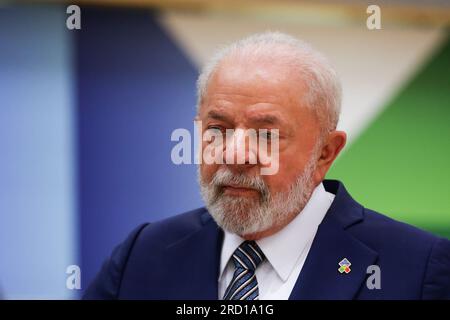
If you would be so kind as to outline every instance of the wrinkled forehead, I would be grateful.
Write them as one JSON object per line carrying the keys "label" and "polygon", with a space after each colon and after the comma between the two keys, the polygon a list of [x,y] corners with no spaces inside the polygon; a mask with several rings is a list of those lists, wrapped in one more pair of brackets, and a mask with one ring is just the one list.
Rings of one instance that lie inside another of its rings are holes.
{"label": "wrinkled forehead", "polygon": [[306,84],[299,72],[296,72],[292,66],[284,62],[272,61],[266,57],[265,59],[247,59],[244,57],[233,57],[224,59],[217,67],[212,74],[209,80],[203,99],[202,105],[210,105],[214,100],[227,99],[238,100],[243,102],[254,103],[272,103],[283,106],[294,104],[298,107],[301,107],[302,98],[307,92]]}

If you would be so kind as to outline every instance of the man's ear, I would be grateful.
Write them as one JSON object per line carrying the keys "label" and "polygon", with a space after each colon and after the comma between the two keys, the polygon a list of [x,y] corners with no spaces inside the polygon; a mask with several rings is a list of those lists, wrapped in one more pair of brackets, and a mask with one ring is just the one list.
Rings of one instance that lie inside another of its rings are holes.
{"label": "man's ear", "polygon": [[315,178],[317,182],[322,181],[334,161],[340,152],[344,147],[346,143],[347,137],[346,133],[342,131],[332,131],[327,136],[321,150],[320,155],[317,162],[317,168],[315,174]]}

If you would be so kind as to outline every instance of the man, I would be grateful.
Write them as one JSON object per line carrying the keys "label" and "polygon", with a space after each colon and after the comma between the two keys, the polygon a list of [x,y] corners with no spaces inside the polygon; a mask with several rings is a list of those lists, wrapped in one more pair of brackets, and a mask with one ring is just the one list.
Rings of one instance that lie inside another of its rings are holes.
{"label": "man", "polygon": [[[85,293],[86,299],[224,299],[228,300],[283,299],[437,299],[450,298],[450,242],[384,216],[363,207],[350,197],[341,182],[324,180],[326,173],[346,143],[346,133],[336,130],[339,115],[341,95],[339,82],[335,72],[323,56],[304,43],[285,34],[268,32],[243,39],[219,52],[204,69],[198,80],[198,119],[203,133],[212,132],[225,135],[228,130],[234,130],[221,150],[222,162],[199,164],[199,183],[206,207],[151,224],[141,225],[116,249]],[[244,161],[224,161],[234,157],[234,146],[245,144],[248,138],[240,139],[237,131],[268,129],[275,133],[277,144],[271,146],[272,136],[267,140],[278,160],[276,174],[261,175],[261,170],[270,164],[260,161],[261,154],[248,146],[244,147]],[[202,150],[206,150],[212,141],[202,141]]]}

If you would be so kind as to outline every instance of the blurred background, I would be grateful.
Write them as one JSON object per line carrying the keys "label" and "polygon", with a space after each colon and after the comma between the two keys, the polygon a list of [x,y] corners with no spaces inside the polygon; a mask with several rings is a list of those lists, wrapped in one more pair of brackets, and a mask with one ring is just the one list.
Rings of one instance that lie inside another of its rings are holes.
{"label": "blurred background", "polygon": [[[216,48],[247,35],[268,30],[284,31],[309,42],[328,56],[340,74],[344,88],[343,110],[339,127],[349,133],[349,143],[327,177],[342,180],[356,200],[365,206],[450,239],[450,50],[449,35],[450,7],[447,1],[323,1],[154,0],[76,1],[81,9],[81,30],[68,30],[66,8],[74,2],[56,1],[0,2],[0,297],[7,299],[75,299],[79,297],[111,251],[139,223],[157,220],[202,206],[197,186],[195,165],[173,165],[169,154],[176,143],[169,140],[175,128],[193,129],[195,110],[195,82],[199,68]],[[369,30],[366,25],[368,4],[378,4],[381,9],[382,30]],[[81,266],[81,290],[68,290],[66,268],[70,265]]]}

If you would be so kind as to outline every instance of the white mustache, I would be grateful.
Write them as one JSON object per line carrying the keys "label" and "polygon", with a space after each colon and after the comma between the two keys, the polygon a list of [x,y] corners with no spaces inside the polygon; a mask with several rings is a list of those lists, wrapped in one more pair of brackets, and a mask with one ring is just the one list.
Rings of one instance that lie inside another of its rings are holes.
{"label": "white mustache", "polygon": [[263,179],[259,176],[250,177],[243,174],[233,174],[229,169],[223,168],[217,171],[210,183],[211,186],[214,187],[216,197],[220,196],[220,192],[223,187],[228,185],[232,185],[236,187],[249,188],[253,189],[257,191],[261,194],[262,201],[266,201],[269,199],[270,193],[269,189]]}

